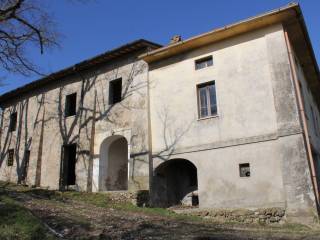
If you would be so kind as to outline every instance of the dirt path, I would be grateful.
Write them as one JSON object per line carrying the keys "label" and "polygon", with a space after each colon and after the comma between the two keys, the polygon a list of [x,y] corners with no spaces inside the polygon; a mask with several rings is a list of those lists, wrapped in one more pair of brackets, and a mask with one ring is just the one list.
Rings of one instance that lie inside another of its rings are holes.
{"label": "dirt path", "polygon": [[63,239],[165,239],[170,239],[219,240],[268,239],[280,240],[281,239],[320,239],[318,232],[312,231],[308,232],[304,231],[301,232],[297,231],[286,232],[280,229],[255,229],[251,227],[226,225],[199,221],[178,220],[173,218],[169,218],[137,212],[124,211],[111,208],[103,208],[79,201],[71,200],[63,200],[59,201],[41,196],[26,194],[22,192],[8,192],[9,196],[31,211],[36,216],[62,236]]}

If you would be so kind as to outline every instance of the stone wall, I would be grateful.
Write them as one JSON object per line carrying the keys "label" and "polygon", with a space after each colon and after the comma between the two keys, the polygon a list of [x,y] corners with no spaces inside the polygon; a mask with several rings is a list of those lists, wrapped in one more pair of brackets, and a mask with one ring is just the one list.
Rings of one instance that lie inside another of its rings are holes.
{"label": "stone wall", "polygon": [[202,217],[215,220],[216,221],[230,222],[253,223],[269,224],[278,223],[284,223],[286,219],[285,212],[285,208],[262,208],[260,209],[251,210],[245,209],[238,209],[232,210],[228,209],[208,210],[197,210],[193,211],[187,210],[176,210],[175,212],[179,213],[183,213],[189,215],[193,215]]}
{"label": "stone wall", "polygon": [[[77,144],[77,159],[75,168],[76,178],[76,184],[74,188],[80,191],[99,191],[97,187],[99,183],[95,182],[94,175],[95,166],[92,159],[100,161],[100,148],[103,140],[115,134],[124,136],[128,143],[128,181],[129,189],[148,189],[149,182],[148,177],[149,172],[148,155],[147,102],[147,76],[148,66],[142,61],[137,61],[137,57],[141,52],[134,52],[134,54],[128,55],[121,59],[117,59],[78,73],[72,74],[35,90],[9,100],[3,106],[0,143],[0,179],[4,181],[21,182],[21,177],[25,164],[25,152],[30,151],[29,167],[24,183],[52,189],[62,189],[61,179],[63,152],[63,145]],[[109,104],[109,85],[111,81],[122,77],[122,101],[116,104]],[[65,100],[67,95],[76,93],[76,114],[72,116],[65,116]],[[9,131],[9,119],[12,112],[17,112],[18,118],[16,131]],[[14,166],[7,166],[8,149],[14,149]]]}
{"label": "stone wall", "polygon": [[131,191],[125,192],[127,191],[112,192],[108,192],[108,198],[111,202],[122,203],[130,203],[137,206],[142,207],[150,206],[149,205],[149,191],[145,190],[142,190],[138,191]]}

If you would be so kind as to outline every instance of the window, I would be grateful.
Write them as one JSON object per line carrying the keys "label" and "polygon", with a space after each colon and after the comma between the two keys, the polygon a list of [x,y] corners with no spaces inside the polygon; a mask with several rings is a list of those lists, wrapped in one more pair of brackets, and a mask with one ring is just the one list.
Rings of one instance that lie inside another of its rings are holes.
{"label": "window", "polygon": [[210,56],[200,59],[196,60],[195,63],[195,69],[197,70],[208,67],[213,65],[213,61],[212,56]]}
{"label": "window", "polygon": [[119,79],[114,80],[109,83],[109,104],[111,105],[120,102],[122,99],[122,80],[121,78]]}
{"label": "window", "polygon": [[203,118],[211,116],[217,115],[217,110],[216,91],[215,82],[209,82],[211,83],[202,84],[197,86],[198,98],[199,118]]}
{"label": "window", "polygon": [[14,149],[9,149],[8,152],[7,166],[13,166],[14,154]]}
{"label": "window", "polygon": [[15,112],[10,115],[9,131],[11,132],[16,130],[17,120],[17,112]]}
{"label": "window", "polygon": [[250,167],[249,163],[242,163],[244,164],[239,164],[239,169],[240,177],[250,177]]}
{"label": "window", "polygon": [[66,117],[76,115],[76,104],[77,94],[75,93],[71,94],[66,96],[65,107],[65,115]]}

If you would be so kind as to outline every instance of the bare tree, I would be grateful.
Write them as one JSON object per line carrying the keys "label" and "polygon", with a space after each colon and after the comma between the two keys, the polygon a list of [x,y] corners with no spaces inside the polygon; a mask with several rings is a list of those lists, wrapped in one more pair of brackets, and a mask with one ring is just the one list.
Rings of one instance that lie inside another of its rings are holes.
{"label": "bare tree", "polygon": [[18,73],[27,76],[33,73],[42,75],[27,55],[27,50],[33,43],[38,47],[41,54],[45,51],[44,50],[57,45],[57,33],[55,30],[52,18],[43,4],[43,1],[37,0],[0,0],[0,68],[11,73]]}

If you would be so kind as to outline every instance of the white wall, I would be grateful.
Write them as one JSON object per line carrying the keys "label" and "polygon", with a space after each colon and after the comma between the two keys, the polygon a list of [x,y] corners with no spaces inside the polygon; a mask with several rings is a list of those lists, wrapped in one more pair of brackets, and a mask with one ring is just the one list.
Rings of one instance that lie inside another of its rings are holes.
{"label": "white wall", "polygon": [[[174,144],[174,149],[185,149],[189,147],[202,146],[211,143],[251,137],[275,133],[277,129],[276,115],[271,81],[268,55],[265,35],[271,32],[282,32],[281,26],[275,26],[269,28],[250,33],[196,50],[177,58],[176,62],[159,67],[152,68],[150,72],[150,96],[153,152],[157,153]],[[218,116],[214,118],[199,120],[198,117],[196,84],[213,80],[216,84],[216,88],[218,107]],[[208,55],[213,55],[213,66],[199,70],[195,70],[194,61]]]}

